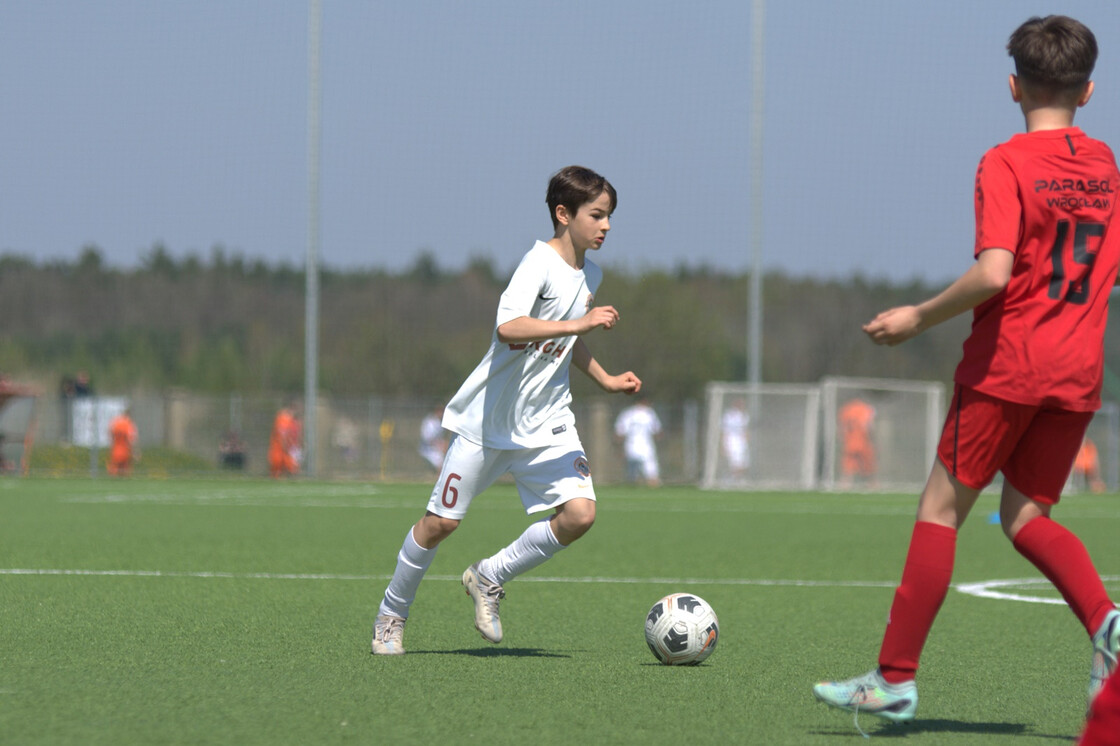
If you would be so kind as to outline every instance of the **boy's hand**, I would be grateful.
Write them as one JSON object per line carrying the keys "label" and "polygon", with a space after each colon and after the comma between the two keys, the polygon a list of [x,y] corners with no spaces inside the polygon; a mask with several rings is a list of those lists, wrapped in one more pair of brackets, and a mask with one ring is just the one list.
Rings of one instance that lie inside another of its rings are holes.
{"label": "boy's hand", "polygon": [[863,326],[863,330],[875,344],[893,346],[899,344],[918,335],[922,330],[920,313],[916,306],[903,306],[890,309],[879,314],[871,321]]}
{"label": "boy's hand", "polygon": [[600,326],[607,330],[611,330],[618,321],[620,316],[617,310],[612,306],[597,306],[590,309],[581,320],[587,325],[584,334]]}
{"label": "boy's hand", "polygon": [[639,392],[641,388],[642,382],[634,373],[628,371],[625,373],[614,376],[609,376],[602,382],[602,388],[606,391],[612,393],[616,393],[620,392],[629,395]]}

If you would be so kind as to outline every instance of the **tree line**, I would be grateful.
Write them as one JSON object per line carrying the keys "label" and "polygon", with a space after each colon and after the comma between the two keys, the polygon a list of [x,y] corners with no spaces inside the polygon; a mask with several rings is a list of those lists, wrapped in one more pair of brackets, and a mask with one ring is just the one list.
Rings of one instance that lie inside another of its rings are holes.
{"label": "tree line", "polygon": [[[304,274],[302,268],[251,261],[216,248],[206,260],[193,255],[177,260],[158,244],[131,270],[107,266],[98,247],[88,245],[74,261],[36,261],[11,253],[0,255],[0,374],[48,387],[76,371],[87,371],[98,392],[130,393],[178,387],[208,393],[302,392],[304,368]],[[443,270],[431,254],[421,253],[410,267],[399,272],[364,270],[320,271],[320,387],[330,395],[449,397],[478,362],[490,339],[498,298],[509,277],[486,258],[476,258],[460,271]],[[623,320],[613,331],[593,331],[586,342],[609,371],[635,370],[655,397],[671,402],[700,397],[707,381],[746,379],[749,274],[690,268],[624,273],[607,268],[595,303],[619,307]],[[970,322],[967,313],[895,349],[875,347],[860,332],[860,325],[887,307],[922,300],[942,288],[919,281],[901,284],[855,276],[841,280],[799,278],[770,271],[763,280],[762,377],[766,382],[815,382],[826,374],[950,381]],[[1105,356],[1111,369],[1120,370],[1119,327],[1110,326]],[[575,374],[572,386],[588,391],[591,384]]]}

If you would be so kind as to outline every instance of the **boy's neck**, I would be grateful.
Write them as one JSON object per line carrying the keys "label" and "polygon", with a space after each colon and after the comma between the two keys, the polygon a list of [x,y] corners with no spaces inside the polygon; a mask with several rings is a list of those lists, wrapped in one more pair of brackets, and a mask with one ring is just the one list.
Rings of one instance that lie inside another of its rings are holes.
{"label": "boy's neck", "polygon": [[568,238],[566,233],[556,236],[547,242],[558,254],[564,262],[575,269],[582,269],[584,264],[584,252],[577,251],[574,246]]}
{"label": "boy's neck", "polygon": [[1033,108],[1023,107],[1027,133],[1031,132],[1069,128],[1074,125],[1074,112],[1065,107],[1052,107],[1041,106]]}

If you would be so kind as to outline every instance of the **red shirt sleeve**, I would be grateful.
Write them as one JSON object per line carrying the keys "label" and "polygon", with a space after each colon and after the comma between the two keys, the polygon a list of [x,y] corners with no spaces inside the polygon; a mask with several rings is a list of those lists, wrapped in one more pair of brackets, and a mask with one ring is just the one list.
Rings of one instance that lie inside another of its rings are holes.
{"label": "red shirt sleeve", "polygon": [[1018,181],[1010,165],[994,148],[988,151],[977,167],[975,197],[976,232],[974,254],[978,256],[984,250],[990,248],[1000,248],[1016,252],[1021,236],[1022,212]]}

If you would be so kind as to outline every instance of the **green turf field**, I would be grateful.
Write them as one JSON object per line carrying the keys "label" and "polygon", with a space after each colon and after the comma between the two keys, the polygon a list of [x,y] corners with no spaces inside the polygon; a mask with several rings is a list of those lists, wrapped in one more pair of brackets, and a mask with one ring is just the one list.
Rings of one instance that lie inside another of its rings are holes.
{"label": "green turf field", "polygon": [[[405,531],[423,510],[429,486],[212,481],[0,479],[0,743],[7,744],[615,744],[801,744],[862,742],[850,715],[816,704],[809,689],[818,678],[859,674],[872,667],[912,524],[913,496],[708,493],[689,488],[599,488],[599,520],[590,534],[549,563],[508,585],[501,612],[507,638],[494,647],[471,627],[472,607],[458,583],[463,568],[515,538],[527,522],[513,488],[504,484],[479,497],[462,528],[442,546],[417,599],[405,634],[406,656],[375,658],[369,654],[370,626]],[[901,728],[864,716],[859,723],[873,734],[929,744],[1048,744],[1070,742],[1082,726],[1090,647],[1082,629],[1056,596],[987,519],[996,497],[985,496],[960,536],[956,583],[1026,579],[1025,584],[991,589],[1034,601],[988,598],[951,590],[925,651],[917,722]],[[657,664],[643,642],[643,619],[650,605],[666,592],[692,590],[712,603],[722,623],[718,649],[702,667],[670,668]],[[1120,597],[1120,496],[1069,496],[1054,515],[1082,536],[1115,597]]]}

